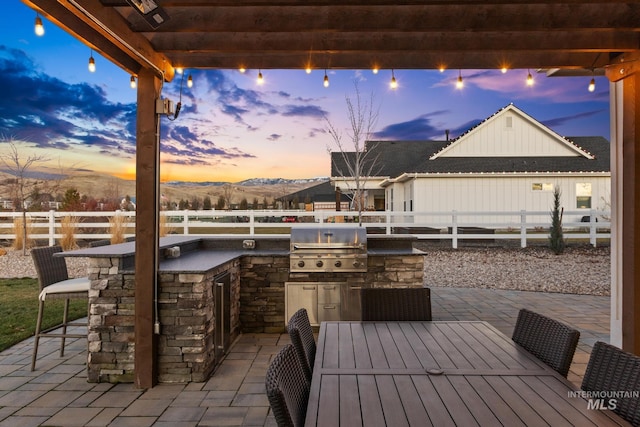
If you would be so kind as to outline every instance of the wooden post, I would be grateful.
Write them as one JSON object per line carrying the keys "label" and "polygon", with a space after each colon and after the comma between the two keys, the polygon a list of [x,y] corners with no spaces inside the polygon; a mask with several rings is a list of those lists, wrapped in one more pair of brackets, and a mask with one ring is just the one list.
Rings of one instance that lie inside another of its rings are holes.
{"label": "wooden post", "polygon": [[640,73],[637,72],[623,79],[623,100],[622,161],[623,165],[622,176],[622,196],[618,201],[622,206],[622,338],[622,349],[640,355],[640,199],[639,188],[637,184],[640,177],[640,151],[638,147],[640,140]]}
{"label": "wooden post", "polygon": [[135,385],[139,388],[152,388],[157,382],[157,337],[154,333],[155,311],[155,294],[157,281],[159,205],[159,117],[156,113],[156,100],[160,95],[161,81],[151,70],[142,69],[138,76],[136,154],[136,202],[135,279]]}

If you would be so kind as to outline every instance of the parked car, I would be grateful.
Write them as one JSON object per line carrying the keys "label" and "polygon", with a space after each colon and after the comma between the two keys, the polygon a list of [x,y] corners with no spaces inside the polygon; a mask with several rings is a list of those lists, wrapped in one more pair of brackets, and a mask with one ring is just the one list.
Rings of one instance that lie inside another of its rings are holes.
{"label": "parked car", "polygon": [[282,219],[283,222],[298,222],[298,217],[294,216],[284,216]]}

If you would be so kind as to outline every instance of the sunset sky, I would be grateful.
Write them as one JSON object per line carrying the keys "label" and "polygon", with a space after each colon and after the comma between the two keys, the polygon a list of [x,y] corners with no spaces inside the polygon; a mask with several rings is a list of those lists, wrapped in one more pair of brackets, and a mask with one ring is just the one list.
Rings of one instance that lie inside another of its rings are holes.
{"label": "sunset sky", "polygon": [[[462,70],[465,87],[461,90],[454,88],[459,70],[394,70],[399,86],[396,90],[389,89],[390,69],[373,74],[371,70],[327,70],[331,86],[323,87],[324,70],[314,70],[309,75],[303,70],[262,70],[266,82],[260,87],[256,82],[257,70],[193,70],[184,71],[193,77],[194,87],[182,89],[182,110],[177,120],[161,119],[161,172],[163,180],[235,182],[250,178],[309,178],[330,175],[328,150],[337,148],[326,131],[327,120],[347,136],[349,130],[345,96],[353,97],[356,80],[363,99],[372,96],[379,115],[374,138],[394,140],[443,139],[447,128],[454,137],[511,103],[563,136],[603,136],[609,139],[609,102],[608,81],[603,77],[596,77],[596,90],[592,94],[586,90],[590,77],[570,78],[549,78],[532,70],[536,82],[531,88],[525,84],[527,70]],[[44,154],[51,159],[51,167],[63,166],[133,178],[135,171],[135,143],[136,91],[129,86],[130,75],[94,52],[97,71],[91,74],[86,67],[91,50],[44,18],[45,36],[39,37],[34,34],[35,13],[18,0],[3,0],[4,11],[0,18],[0,132],[3,141],[16,140],[22,154]],[[178,102],[181,80],[179,75],[163,87],[162,96]],[[0,142],[0,155],[5,154],[7,144]]]}

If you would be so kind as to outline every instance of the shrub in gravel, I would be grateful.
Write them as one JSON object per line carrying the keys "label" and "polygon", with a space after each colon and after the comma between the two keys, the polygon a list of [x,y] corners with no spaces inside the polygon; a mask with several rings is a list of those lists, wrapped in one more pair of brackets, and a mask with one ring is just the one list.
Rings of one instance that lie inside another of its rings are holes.
{"label": "shrub in gravel", "polygon": [[551,248],[556,255],[563,253],[566,245],[563,235],[562,224],[562,218],[563,208],[561,208],[561,192],[560,187],[556,186],[553,193],[553,207],[551,213],[552,222],[551,222],[549,242]]}

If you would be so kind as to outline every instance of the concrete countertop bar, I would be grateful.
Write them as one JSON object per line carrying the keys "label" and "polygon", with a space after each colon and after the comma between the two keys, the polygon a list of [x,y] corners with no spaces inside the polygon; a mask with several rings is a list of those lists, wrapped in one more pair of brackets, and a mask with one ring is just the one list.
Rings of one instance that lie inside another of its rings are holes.
{"label": "concrete countertop bar", "polygon": [[[242,256],[289,256],[289,238],[285,237],[262,236],[244,237],[212,237],[168,236],[160,239],[160,257],[159,272],[164,273],[180,272],[185,273],[203,273]],[[66,257],[110,258],[121,258],[121,271],[134,272],[135,242],[124,243],[87,248],[64,252],[58,255]],[[411,247],[416,238],[410,235],[394,236],[369,235],[367,239],[368,253],[371,256],[400,255],[419,254],[423,252]],[[175,247],[180,247],[180,256],[173,258],[168,255],[168,251]],[[243,248],[244,241],[253,241],[255,245],[254,249]]]}

